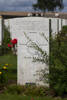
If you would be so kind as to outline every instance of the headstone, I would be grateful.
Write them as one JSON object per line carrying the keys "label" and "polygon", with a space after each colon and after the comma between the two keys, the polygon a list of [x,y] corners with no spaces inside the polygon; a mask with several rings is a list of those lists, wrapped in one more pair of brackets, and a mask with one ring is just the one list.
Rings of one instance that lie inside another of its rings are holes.
{"label": "headstone", "polygon": [[[38,51],[33,48],[31,48],[31,41],[39,45],[39,47],[40,47],[45,51],[46,51],[49,56],[49,41],[46,40],[49,40],[49,20],[50,18],[38,17],[25,17],[23,18],[19,18],[9,19],[10,29],[11,34],[12,38],[17,38],[18,40],[18,47],[17,51],[18,50],[17,54],[18,58],[17,60],[18,64],[17,63],[18,67],[17,72],[18,72],[17,77],[18,78],[17,81],[18,84],[22,85],[31,83],[34,84],[34,83],[38,85],[38,84],[40,85],[44,85],[43,81],[40,81],[39,78],[40,71],[44,68],[48,68],[49,70],[49,65],[48,67],[45,63],[37,62],[33,62],[33,57],[37,57],[39,56],[40,58],[40,53],[36,52]],[[57,27],[57,18],[51,18],[51,25],[52,31],[53,34],[57,33],[57,30],[58,26],[60,31],[61,29],[61,19],[59,19],[59,23]],[[64,19],[62,25],[64,25],[65,24],[65,20]],[[45,37],[41,35],[44,34],[45,36]],[[39,74],[36,73],[39,72]]]}
{"label": "headstone", "polygon": [[63,26],[67,25],[66,20],[67,19],[63,19],[62,24]]}
{"label": "headstone", "polygon": [[[23,85],[27,83],[34,83],[38,85],[39,83],[39,85],[43,85],[43,82],[39,80],[39,75],[37,75],[38,70],[40,74],[40,71],[44,68],[49,67],[45,65],[47,64],[45,64],[40,62],[33,62],[33,57],[38,57],[39,55],[37,51],[38,50],[34,50],[36,49],[34,48],[29,47],[31,46],[31,41],[38,44],[41,48],[49,54],[49,42],[48,42],[44,39],[45,38],[40,35],[43,33],[45,35],[48,40],[49,40],[49,29],[48,31],[49,24],[49,20],[41,17],[42,18],[36,17],[32,17],[28,18],[24,18],[20,21],[18,18],[16,22],[17,22],[17,24],[16,24],[18,28],[18,33],[19,31],[21,35],[19,39],[18,40],[18,84]],[[25,37],[24,33],[28,36],[26,37],[30,37],[28,38],[32,40],[30,41]],[[20,25],[20,26],[19,28],[18,23],[22,23]]]}
{"label": "headstone", "polygon": [[26,18],[19,18],[11,19],[10,22],[10,31],[12,35],[12,38],[18,38],[18,54],[17,52],[18,60],[18,71],[17,69],[18,75],[17,73],[18,80],[18,84],[23,85],[27,83],[33,83],[43,85],[43,82],[39,80],[39,75],[37,75],[37,71],[39,71],[39,72],[44,68],[48,67],[45,63],[37,62],[34,63],[33,61],[33,57],[35,57],[39,56],[38,52],[34,48],[30,48],[31,42],[25,37],[24,33],[34,42],[38,44],[41,48],[49,54],[49,42],[47,42],[45,38],[42,36],[42,32],[49,41],[49,20],[47,18],[41,17],[28,17]]}

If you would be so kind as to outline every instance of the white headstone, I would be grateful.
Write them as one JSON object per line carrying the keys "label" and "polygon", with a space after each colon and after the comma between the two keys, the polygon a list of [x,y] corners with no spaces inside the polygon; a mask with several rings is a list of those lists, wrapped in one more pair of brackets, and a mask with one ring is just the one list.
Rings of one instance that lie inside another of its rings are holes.
{"label": "white headstone", "polygon": [[[45,33],[44,34],[49,41],[49,18],[39,17],[25,17],[23,18],[19,18],[9,19],[10,26],[10,30],[12,38],[17,38],[18,40],[18,54],[17,52],[18,60],[18,68],[17,73],[18,71],[17,78],[18,78],[17,83],[21,85],[23,85],[27,83],[34,83],[38,84],[43,85],[43,82],[41,81],[39,81],[39,75],[37,75],[37,71],[39,71],[44,68],[47,68],[50,67],[45,64],[39,62],[35,62],[34,64],[33,59],[33,57],[37,57],[38,56],[38,52],[33,48],[30,47],[31,42],[29,40],[30,39],[34,42],[38,44],[43,50],[47,52],[48,56],[49,54],[49,42],[46,41],[46,39],[43,39],[45,38],[41,36],[41,33]],[[51,18],[52,26],[51,24],[52,28],[52,33],[55,33],[53,34],[57,33],[57,18]],[[59,19],[59,30],[61,30],[61,19]],[[65,20],[63,20],[63,25],[65,24]],[[25,33],[29,38],[29,39],[26,38]]]}
{"label": "white headstone", "polygon": [[18,40],[18,54],[17,52],[18,60],[18,84],[22,84],[20,85],[27,83],[34,83],[38,84],[43,85],[43,84],[44,83],[39,81],[39,76],[37,75],[37,71],[39,71],[45,67],[49,67],[44,64],[38,62],[34,63],[33,61],[33,57],[37,57],[37,51],[34,49],[29,47],[30,43],[25,36],[24,33],[26,33],[29,38],[34,42],[38,44],[41,48],[49,54],[49,42],[48,42],[44,39],[45,38],[40,35],[43,33],[44,33],[44,34],[49,41],[49,20],[47,18],[39,17],[30,17],[26,18],[22,18],[10,19],[10,31],[12,35],[12,38],[17,38]]}
{"label": "white headstone", "polygon": [[[49,27],[48,29],[49,25],[49,20],[45,18],[34,17],[30,17],[28,18],[24,18],[21,20],[17,19],[16,22],[17,23],[16,26],[18,28],[17,31],[21,33],[18,34],[21,34],[19,39],[18,40],[18,84],[22,85],[23,83],[23,85],[27,83],[33,83],[43,85],[43,84],[42,80],[40,83],[39,79],[39,75],[37,75],[37,71],[42,71],[40,70],[44,68],[45,67],[49,67],[44,64],[39,62],[35,62],[34,64],[33,59],[33,57],[37,57],[38,56],[37,52],[38,51],[33,48],[30,48],[30,44],[31,42],[25,37],[24,33],[26,33],[29,38],[34,42],[38,44],[42,49],[48,53],[49,53],[49,42],[48,42],[39,34],[43,33],[44,33],[44,34],[49,41]],[[17,24],[20,23],[20,26]]]}
{"label": "white headstone", "polygon": [[63,26],[67,25],[66,20],[67,19],[63,19],[62,22]]}

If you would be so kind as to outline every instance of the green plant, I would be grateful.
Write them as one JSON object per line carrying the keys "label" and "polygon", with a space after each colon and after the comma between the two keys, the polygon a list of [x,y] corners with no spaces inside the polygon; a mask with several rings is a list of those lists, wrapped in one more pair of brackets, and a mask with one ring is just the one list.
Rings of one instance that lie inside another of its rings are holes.
{"label": "green plant", "polygon": [[1,65],[0,68],[0,86],[7,86],[8,82],[8,75],[7,77],[8,69],[8,64],[6,64],[2,67]]}
{"label": "green plant", "polygon": [[8,48],[8,44],[11,39],[10,34],[10,33],[4,24],[4,35],[3,39],[2,44],[0,47],[0,56],[1,56],[10,52],[12,51],[10,50],[12,49]]}
{"label": "green plant", "polygon": [[[16,83],[17,77],[17,56],[15,55],[11,52],[12,53],[6,54],[0,57],[0,66],[6,65],[5,64],[5,63],[9,63],[7,64],[9,65],[7,75],[8,73],[7,77],[8,75],[8,81],[9,79],[8,84]],[[2,67],[0,67],[0,68],[1,68]]]}
{"label": "green plant", "polygon": [[[63,27],[61,32],[58,33],[55,37],[54,39],[51,35],[51,43],[50,48],[51,46],[50,50],[51,48],[50,53],[49,65],[50,63],[49,68],[49,73],[46,73],[46,69],[42,70],[42,76],[41,77],[44,81],[47,80],[47,81],[50,85],[50,89],[53,89],[55,91],[55,95],[59,95],[62,96],[66,94],[67,94],[67,31],[66,33],[67,27],[65,27],[67,26]],[[48,77],[48,81],[47,79]]]}
{"label": "green plant", "polygon": [[23,86],[15,85],[10,85],[10,87],[9,85],[5,91],[5,93],[16,94],[20,94],[21,96],[21,93],[24,97],[24,95],[31,96],[42,96],[49,95],[49,88],[47,87],[41,86],[37,86],[27,85],[29,86],[25,85]]}
{"label": "green plant", "polygon": [[45,64],[49,65],[49,73],[45,73],[48,72],[48,68],[47,68],[43,70],[41,70],[42,74],[41,73],[40,79],[44,81],[44,82],[48,82],[50,86],[50,89],[53,89],[55,93],[55,95],[59,95],[63,96],[63,95],[67,94],[67,26],[64,26],[61,31],[62,32],[59,32],[54,38],[51,34],[50,41],[50,51],[49,55],[50,53],[49,57],[46,52],[42,50],[43,49],[38,46],[40,45],[35,44],[37,43],[32,42],[30,38],[29,40],[29,37],[25,35],[29,41],[31,41],[31,46],[32,45],[31,47],[38,51],[40,54],[41,55],[36,58],[33,58],[34,63],[35,62],[39,61],[38,62],[46,63]]}
{"label": "green plant", "polygon": [[4,46],[5,45],[1,45],[0,48],[0,56],[5,55],[3,54],[7,54],[11,51],[10,50],[9,48]]}
{"label": "green plant", "polygon": [[58,33],[54,39],[52,37],[51,44],[51,48],[50,59],[51,57],[50,62],[50,73],[49,78],[50,76],[50,82],[51,86],[55,91],[57,95],[61,95],[61,96],[67,93],[67,31],[66,33],[67,29],[67,26],[64,26],[62,29],[62,31]]}
{"label": "green plant", "polygon": [[11,39],[9,30],[8,29],[4,24],[4,32],[3,43],[2,43],[6,48],[7,46],[7,45]]}

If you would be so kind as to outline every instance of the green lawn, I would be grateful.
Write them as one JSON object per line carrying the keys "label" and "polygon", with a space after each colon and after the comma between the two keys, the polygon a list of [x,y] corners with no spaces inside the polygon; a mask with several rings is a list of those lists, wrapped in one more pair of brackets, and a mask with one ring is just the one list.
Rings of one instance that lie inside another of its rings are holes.
{"label": "green lawn", "polygon": [[58,98],[58,99],[57,98],[45,97],[32,97],[19,95],[15,95],[7,94],[8,95],[3,94],[3,96],[1,93],[0,98],[0,100],[62,100],[67,100],[67,99],[62,99]]}
{"label": "green lawn", "polygon": [[3,56],[0,56],[0,66],[4,66],[4,64],[9,64],[8,69],[8,77],[11,81],[12,78],[12,80],[16,80],[17,76],[17,56],[16,56],[12,54],[7,54]]}

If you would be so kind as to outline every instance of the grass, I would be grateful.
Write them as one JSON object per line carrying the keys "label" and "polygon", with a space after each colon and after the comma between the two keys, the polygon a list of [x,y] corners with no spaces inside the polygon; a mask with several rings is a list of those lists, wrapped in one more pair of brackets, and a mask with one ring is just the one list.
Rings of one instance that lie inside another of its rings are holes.
{"label": "grass", "polygon": [[4,66],[4,64],[9,64],[8,69],[8,78],[11,80],[16,80],[17,76],[17,56],[16,56],[11,53],[9,54],[7,54],[3,56],[0,56],[0,66]]}
{"label": "grass", "polygon": [[8,95],[2,94],[0,96],[0,100],[67,100],[67,99],[56,98],[48,97],[32,97],[28,96],[16,95],[6,94]]}

